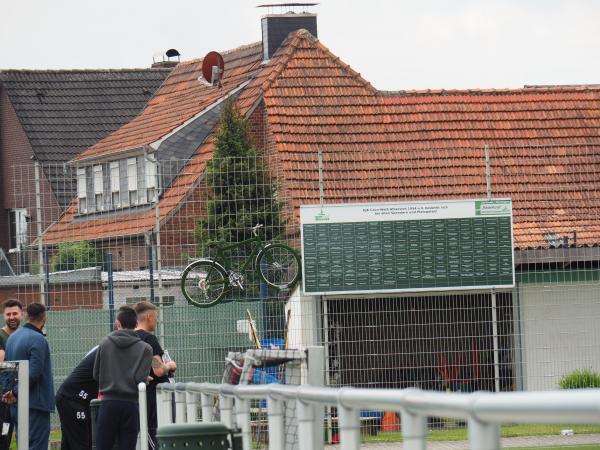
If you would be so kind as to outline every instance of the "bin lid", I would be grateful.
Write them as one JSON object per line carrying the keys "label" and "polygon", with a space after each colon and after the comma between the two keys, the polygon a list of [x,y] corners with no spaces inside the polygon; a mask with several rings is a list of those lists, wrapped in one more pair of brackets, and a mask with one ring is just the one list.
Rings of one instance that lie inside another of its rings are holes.
{"label": "bin lid", "polygon": [[158,428],[157,433],[157,438],[169,438],[197,436],[210,436],[217,435],[221,436],[229,434],[230,431],[228,427],[221,423],[192,423],[190,424],[175,424],[165,425]]}

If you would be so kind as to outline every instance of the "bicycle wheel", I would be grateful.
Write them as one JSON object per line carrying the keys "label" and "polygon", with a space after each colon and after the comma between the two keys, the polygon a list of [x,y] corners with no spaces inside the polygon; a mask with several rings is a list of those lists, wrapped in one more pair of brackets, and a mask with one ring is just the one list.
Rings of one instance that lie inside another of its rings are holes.
{"label": "bicycle wheel", "polygon": [[184,295],[188,302],[199,307],[209,307],[217,304],[223,299],[228,282],[228,278],[224,269],[217,263],[211,260],[198,260],[187,266],[182,275],[181,284],[181,288]]}
{"label": "bicycle wheel", "polygon": [[266,245],[257,256],[257,271],[261,278],[269,285],[280,290],[292,287],[300,277],[300,269],[301,265],[300,258],[294,250],[285,244],[277,243]]}

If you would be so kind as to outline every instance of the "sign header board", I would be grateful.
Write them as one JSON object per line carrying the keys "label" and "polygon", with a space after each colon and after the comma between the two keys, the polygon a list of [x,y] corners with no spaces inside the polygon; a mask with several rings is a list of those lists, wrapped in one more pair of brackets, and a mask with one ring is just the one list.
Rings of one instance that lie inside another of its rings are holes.
{"label": "sign header board", "polygon": [[512,231],[512,204],[510,199],[347,204],[302,206],[300,211],[303,261],[303,283],[305,293],[319,295],[361,293],[506,288],[514,286],[513,244]]}

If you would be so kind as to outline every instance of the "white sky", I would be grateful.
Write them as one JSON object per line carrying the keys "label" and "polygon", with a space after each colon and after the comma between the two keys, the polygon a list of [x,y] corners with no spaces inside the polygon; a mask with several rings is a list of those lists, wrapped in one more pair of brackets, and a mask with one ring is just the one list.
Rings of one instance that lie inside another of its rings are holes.
{"label": "white sky", "polygon": [[[378,88],[387,90],[453,88],[521,87],[525,84],[600,84],[600,0],[321,0],[319,5],[311,9],[318,14],[318,31],[321,42]],[[199,58],[211,50],[221,51],[260,40],[260,16],[265,12],[254,6],[278,1],[235,0],[0,0],[0,69],[18,68],[49,69],[149,67],[156,51],[177,48],[185,59]]]}

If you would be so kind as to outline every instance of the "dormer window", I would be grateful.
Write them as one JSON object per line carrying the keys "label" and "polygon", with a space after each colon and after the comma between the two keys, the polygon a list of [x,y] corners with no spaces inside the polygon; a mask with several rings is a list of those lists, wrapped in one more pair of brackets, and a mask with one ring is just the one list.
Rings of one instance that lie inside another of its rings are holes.
{"label": "dormer window", "polygon": [[111,202],[111,207],[116,208],[120,207],[120,178],[119,161],[114,161],[109,164],[110,170],[110,180]]}
{"label": "dormer window", "polygon": [[87,191],[86,176],[86,172],[85,168],[78,168],[77,171],[77,193],[78,197],[79,213],[87,213]]}
{"label": "dormer window", "polygon": [[138,188],[137,165],[137,158],[128,158],[127,161],[127,182],[129,197],[129,204],[133,206],[138,203]]}
{"label": "dormer window", "polygon": [[78,211],[81,215],[108,211],[125,208],[134,208],[153,203],[158,201],[160,184],[158,176],[159,170],[157,162],[146,156],[136,156],[115,161],[105,162],[77,168],[77,187]]}
{"label": "dormer window", "polygon": [[101,211],[104,209],[103,192],[103,174],[102,165],[93,166],[93,179],[94,199],[95,211]]}

